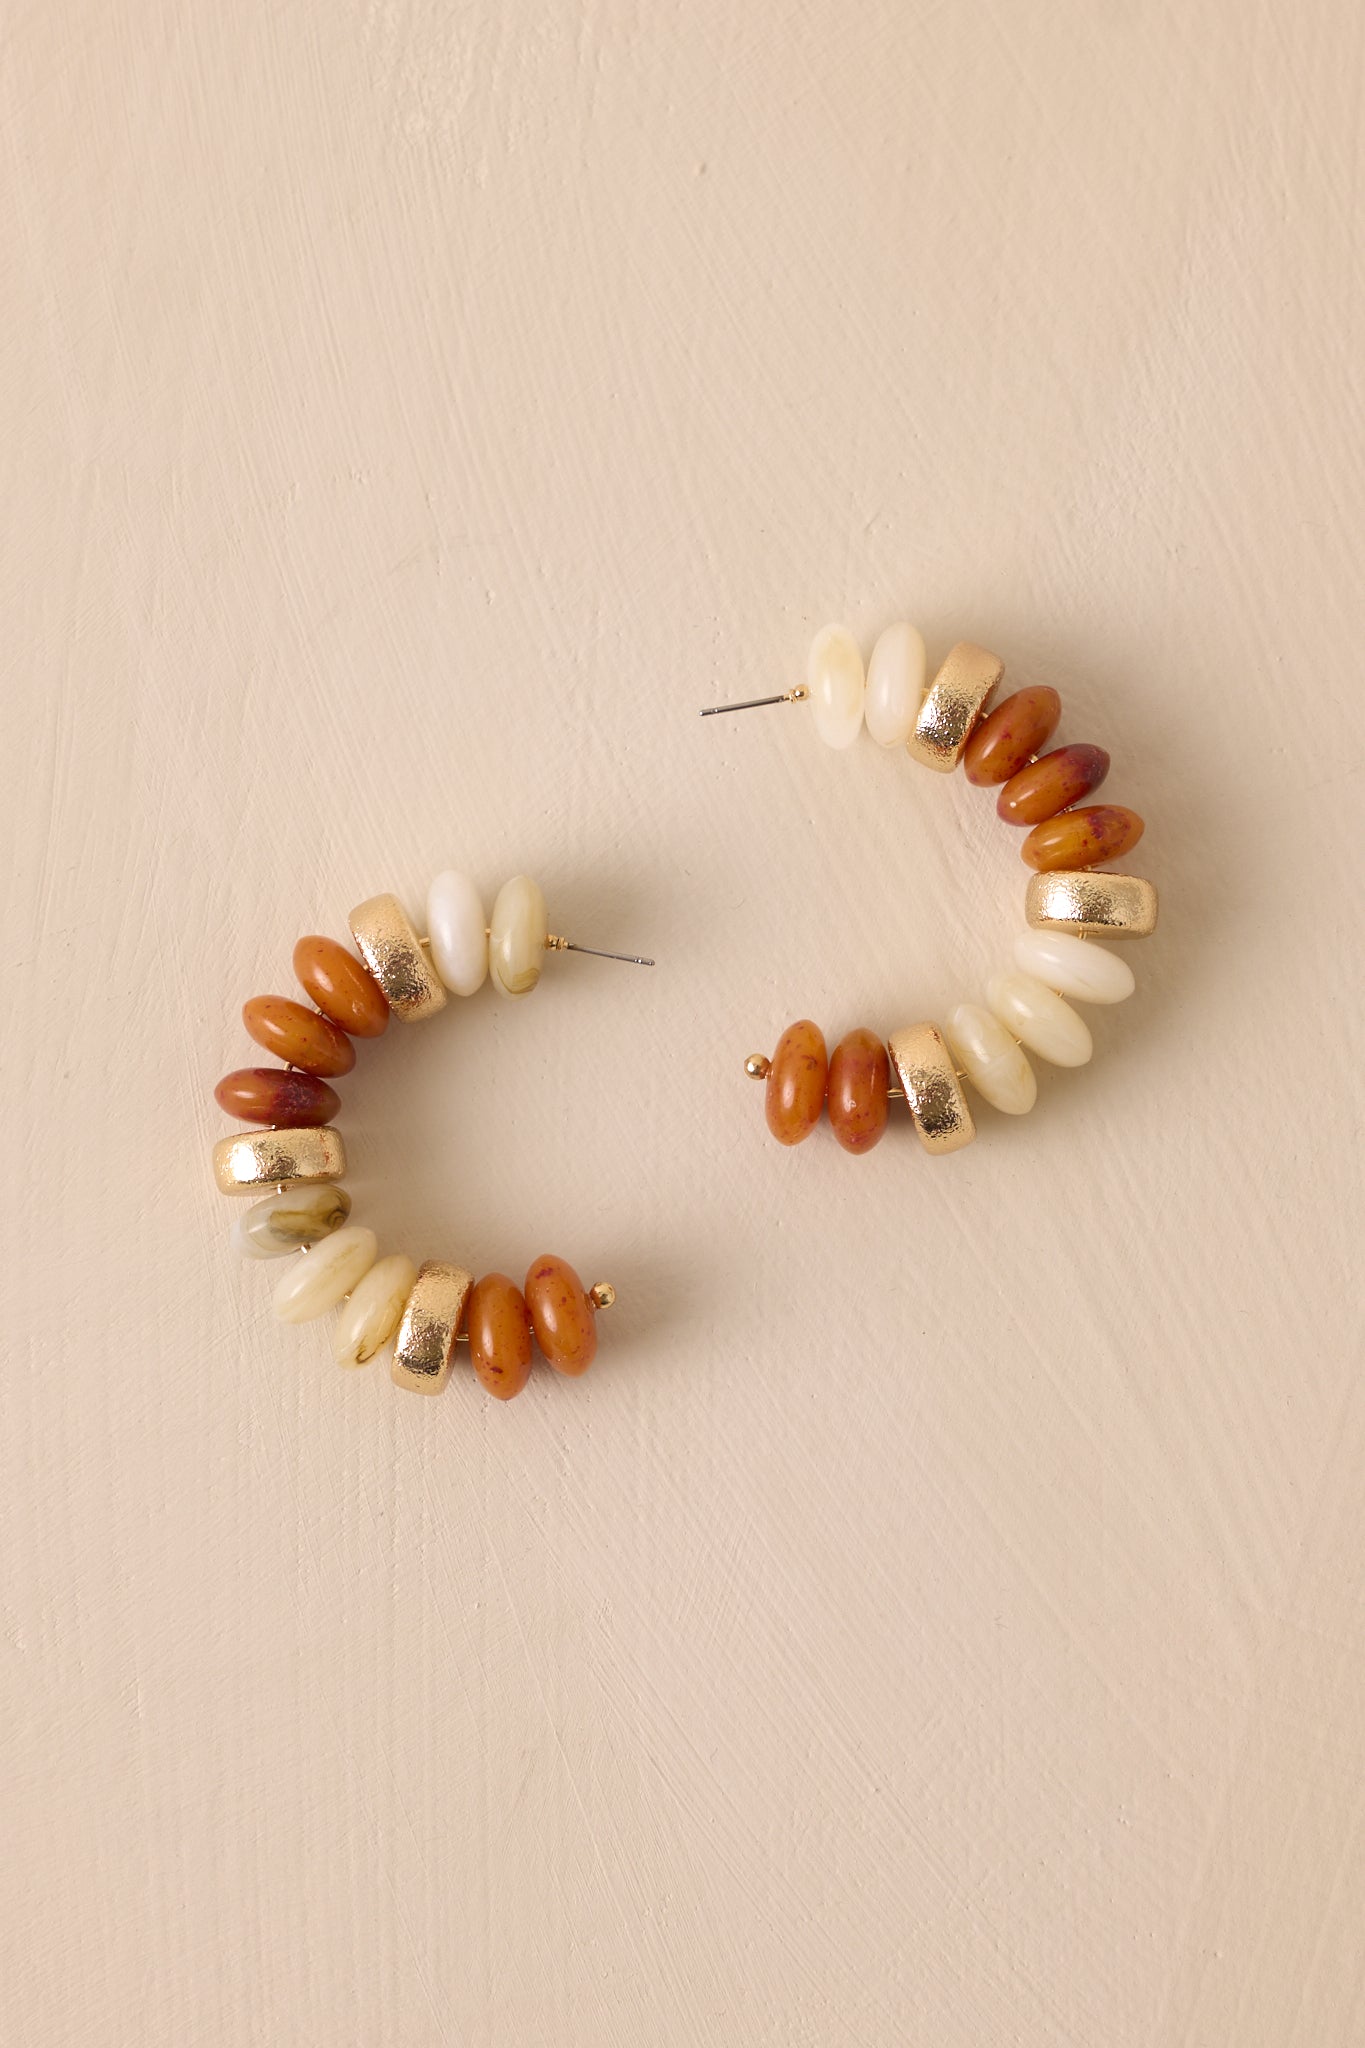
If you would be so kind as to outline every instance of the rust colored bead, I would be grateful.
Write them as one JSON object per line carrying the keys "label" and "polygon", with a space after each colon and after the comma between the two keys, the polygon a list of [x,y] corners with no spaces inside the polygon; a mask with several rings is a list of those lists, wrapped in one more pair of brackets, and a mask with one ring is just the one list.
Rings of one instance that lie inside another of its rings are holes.
{"label": "rust colored bead", "polygon": [[801,1020],[788,1027],[781,1036],[771,1062],[766,1083],[765,1109],[769,1130],[780,1143],[791,1147],[805,1139],[818,1123],[825,1096],[828,1071],[827,1045],[819,1028],[810,1020]]}
{"label": "rust colored bead", "polygon": [[348,1036],[334,1023],[289,998],[269,995],[253,997],[243,1006],[242,1019],[248,1034],[261,1046],[286,1064],[316,1076],[328,1078],[344,1075],[355,1066],[355,1050]]}
{"label": "rust colored bead", "polygon": [[326,1082],[311,1075],[272,1067],[238,1069],[224,1077],[215,1087],[215,1099],[226,1112],[240,1120],[287,1128],[303,1128],[329,1124],[340,1109],[340,1098]]}
{"label": "rust colored bead", "polygon": [[293,953],[294,972],[309,997],[324,1014],[352,1037],[371,1038],[384,1034],[389,1018],[389,1005],[379,984],[359,960],[337,941],[322,935],[309,935],[299,939]]}
{"label": "rust colored bead", "polygon": [[1137,844],[1144,832],[1144,820],[1131,809],[1114,805],[1100,805],[1069,810],[1036,826],[1027,837],[1021,850],[1024,861],[1036,870],[1085,869],[1123,856]]}
{"label": "rust colored bead", "polygon": [[993,786],[1006,782],[1036,756],[1055,731],[1061,715],[1061,701],[1057,692],[1049,686],[1034,686],[1017,691],[1001,703],[973,732],[963,755],[965,777],[973,786]]}
{"label": "rust colored bead", "polygon": [[566,1376],[578,1376],[586,1370],[596,1354],[597,1342],[594,1307],[575,1270],[563,1258],[545,1254],[530,1267],[525,1284],[525,1302],[537,1343],[552,1367]]}
{"label": "rust colored bead", "polygon": [[471,1292],[466,1313],[466,1325],[473,1368],[488,1393],[501,1400],[511,1400],[523,1390],[529,1377],[532,1359],[532,1334],[526,1301],[520,1289],[507,1275],[492,1273],[480,1278]]}
{"label": "rust colored bead", "polygon": [[1029,827],[1048,819],[1082,799],[1103,782],[1111,762],[1107,751],[1092,745],[1078,744],[1057,749],[1018,771],[1003,787],[997,802],[998,815],[1008,823]]}
{"label": "rust colored bead", "polygon": [[854,1155],[868,1152],[881,1140],[888,1118],[889,1058],[885,1044],[868,1028],[859,1028],[847,1034],[838,1044],[829,1060],[827,1098],[829,1119],[840,1146]]}

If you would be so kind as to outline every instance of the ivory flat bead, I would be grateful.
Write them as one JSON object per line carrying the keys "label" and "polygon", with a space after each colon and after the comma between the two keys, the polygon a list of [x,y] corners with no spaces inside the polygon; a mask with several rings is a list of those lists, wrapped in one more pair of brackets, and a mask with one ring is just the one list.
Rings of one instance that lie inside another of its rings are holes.
{"label": "ivory flat bead", "polygon": [[343,1225],[351,1210],[350,1194],[332,1183],[287,1188],[251,1205],[235,1222],[232,1233],[233,1246],[244,1256],[255,1258],[274,1258],[321,1241]]}
{"label": "ivory flat bead", "polygon": [[279,1281],[273,1295],[273,1310],[279,1320],[293,1324],[309,1321],[327,1312],[355,1287],[373,1265],[379,1246],[374,1232],[366,1227],[346,1225],[306,1253],[300,1253]]}
{"label": "ivory flat bead", "polygon": [[876,641],[868,665],[866,683],[865,718],[868,731],[875,742],[884,748],[905,743],[912,729],[925,686],[926,652],[923,636],[908,622],[898,621],[887,627]]}
{"label": "ivory flat bead", "polygon": [[987,1004],[996,1017],[1034,1052],[1052,1064],[1064,1067],[1077,1067],[1090,1061],[1093,1049],[1091,1034],[1083,1019],[1061,997],[1029,973],[1005,972],[992,977],[987,988]]}
{"label": "ivory flat bead", "polygon": [[414,1262],[404,1254],[395,1254],[376,1261],[353,1288],[340,1313],[333,1332],[333,1356],[339,1366],[353,1369],[369,1363],[395,1335],[407,1300],[418,1274]]}
{"label": "ivory flat bead", "polygon": [[983,1098],[1001,1112],[1011,1115],[1025,1114],[1035,1105],[1037,1090],[1036,1077],[1023,1052],[995,1015],[978,1005],[966,1004],[958,1006],[949,1016],[944,1033],[954,1058]]}
{"label": "ivory flat bead", "polygon": [[843,750],[855,743],[864,720],[865,678],[861,652],[849,631],[840,625],[828,625],[815,636],[808,651],[807,682],[813,719],[820,738],[833,749]]}
{"label": "ivory flat bead", "polygon": [[1110,1004],[1125,1000],[1135,989],[1135,977],[1127,962],[1100,946],[1063,933],[1032,929],[1017,936],[1013,947],[1017,966],[1064,996],[1088,1003]]}
{"label": "ivory flat bead", "polygon": [[495,987],[503,994],[514,997],[524,996],[536,987],[543,967],[548,927],[545,899],[537,883],[530,876],[516,875],[501,886],[493,906],[489,944],[489,966]]}
{"label": "ivory flat bead", "polygon": [[477,889],[468,875],[448,869],[432,880],[427,899],[427,928],[432,960],[445,987],[462,998],[473,995],[482,985],[488,973],[488,936],[483,904]]}

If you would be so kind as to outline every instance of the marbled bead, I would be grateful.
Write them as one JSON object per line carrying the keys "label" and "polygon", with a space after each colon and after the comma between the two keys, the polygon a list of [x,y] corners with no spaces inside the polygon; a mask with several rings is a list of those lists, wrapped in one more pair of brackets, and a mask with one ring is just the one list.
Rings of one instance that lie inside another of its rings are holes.
{"label": "marbled bead", "polygon": [[826,1042],[818,1026],[809,1020],[799,1020],[784,1031],[774,1052],[766,1081],[765,1110],[769,1130],[780,1143],[791,1147],[803,1141],[817,1125],[825,1099],[828,1069]]}
{"label": "marbled bead", "polygon": [[987,1003],[993,1014],[1031,1050],[1054,1065],[1074,1068],[1090,1061],[1093,1046],[1089,1028],[1064,999],[1033,976],[1019,972],[1003,972],[992,977],[987,988]]}
{"label": "marbled bead", "polygon": [[322,1078],[342,1076],[355,1067],[355,1049],[349,1037],[335,1023],[289,998],[270,995],[255,996],[243,1005],[242,1018],[249,1037],[285,1064]]}
{"label": "marbled bead", "polygon": [[1005,822],[1020,826],[1033,826],[1076,803],[1104,781],[1111,761],[1107,751],[1092,745],[1080,744],[1059,748],[1017,771],[1004,786],[997,801],[997,813]]}
{"label": "marbled bead", "polygon": [[214,1091],[215,1099],[226,1112],[242,1121],[296,1128],[329,1124],[340,1109],[340,1097],[326,1082],[309,1074],[270,1067],[239,1069],[221,1078]]}
{"label": "marbled bead", "polygon": [[415,1263],[404,1254],[392,1254],[376,1261],[354,1286],[339,1315],[333,1331],[333,1357],[342,1368],[359,1368],[374,1359],[395,1336],[409,1295],[418,1275]]}
{"label": "marbled bead", "polygon": [[471,1292],[466,1316],[471,1362],[478,1378],[487,1391],[500,1400],[511,1400],[524,1389],[530,1374],[533,1353],[531,1323],[525,1296],[508,1276],[494,1272],[479,1279]]}
{"label": "marbled bead", "polygon": [[566,1376],[579,1376],[591,1364],[597,1349],[596,1311],[575,1270],[563,1258],[547,1254],[536,1261],[528,1271],[524,1292],[526,1305],[538,1345],[553,1368]]}
{"label": "marbled bead", "polygon": [[1105,804],[1067,810],[1033,827],[1021,849],[1022,859],[1035,870],[1084,869],[1124,856],[1143,837],[1144,821],[1137,813],[1125,807]]}
{"label": "marbled bead", "polygon": [[997,1110],[1010,1115],[1026,1114],[1035,1104],[1037,1092],[1036,1077],[1023,1051],[996,1016],[980,1006],[964,1003],[953,1010],[945,1023],[945,1035],[951,1052],[980,1095]]}
{"label": "marbled bead", "polygon": [[383,1034],[389,1020],[389,1007],[384,993],[368,970],[345,947],[327,936],[314,934],[299,938],[293,953],[293,968],[297,979],[317,1008],[352,1037],[373,1038]]}
{"label": "marbled bead", "polygon": [[545,898],[539,886],[530,876],[518,875],[503,883],[495,899],[490,922],[489,967],[495,987],[506,996],[521,997],[535,989],[544,963],[548,926]]}
{"label": "marbled bead", "polygon": [[348,1191],[329,1182],[286,1188],[252,1204],[235,1222],[232,1233],[233,1246],[244,1256],[254,1258],[274,1258],[319,1242],[344,1225],[352,1207]]}
{"label": "marbled bead", "polygon": [[298,1254],[275,1288],[272,1303],[275,1315],[283,1322],[294,1324],[312,1320],[334,1307],[358,1284],[374,1263],[379,1245],[374,1232],[366,1227],[347,1225],[307,1252]]}
{"label": "marbled bead", "polygon": [[1061,713],[1061,700],[1054,688],[1038,685],[1016,691],[995,708],[974,730],[964,750],[963,763],[966,780],[975,786],[992,786],[1005,783],[1035,757],[1055,732]]}
{"label": "marbled bead", "polygon": [[840,1040],[829,1059],[827,1087],[827,1112],[837,1140],[844,1150],[857,1155],[870,1151],[882,1138],[888,1121],[889,1056],[882,1040],[868,1028],[857,1028]]}

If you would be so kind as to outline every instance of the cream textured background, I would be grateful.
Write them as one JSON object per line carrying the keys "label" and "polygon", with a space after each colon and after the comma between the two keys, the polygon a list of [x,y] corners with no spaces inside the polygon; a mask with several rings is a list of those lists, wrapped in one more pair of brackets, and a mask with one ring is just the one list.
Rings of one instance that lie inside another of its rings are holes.
{"label": "cream textured background", "polygon": [[[1352,4],[620,4],[47,0],[12,12],[0,58],[3,242],[6,1246],[0,1420],[3,1750],[0,2033],[9,2048],[141,2043],[1004,2048],[1336,2048],[1365,2038],[1365,1514],[1360,1233],[1361,1015],[1362,17]],[[358,1207],[391,1245],[519,1269],[551,1247],[622,1290],[594,1374],[495,1411],[463,1377],[435,1404],[329,1368],[323,1331],[271,1325],[268,1269],[237,1265],[207,1170],[214,1079],[249,1055],[236,1006],[288,981],[293,937],[448,864],[540,874],[561,928],[659,955],[656,973],[560,959],[524,1006],[480,1000],[366,1052],[344,1095]],[[938,651],[967,633],[1066,695],[1066,733],[1113,749],[1110,795],[1142,809],[1166,918],[1085,1072],[1045,1076],[1037,1113],[933,1164],[902,1125],[868,1162],[770,1144],[740,1062],[796,1015],[889,1028],[974,992],[1020,922],[1023,870],[987,799],[875,750],[827,755],[799,711],[700,724],[698,705],[797,679],[812,628],[843,616],[865,641],[906,612]]]}

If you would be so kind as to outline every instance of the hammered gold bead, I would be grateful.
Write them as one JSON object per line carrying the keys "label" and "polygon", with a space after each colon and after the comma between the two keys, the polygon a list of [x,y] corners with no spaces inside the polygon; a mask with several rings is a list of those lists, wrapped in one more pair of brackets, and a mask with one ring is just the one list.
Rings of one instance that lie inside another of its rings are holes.
{"label": "hammered gold bead", "polygon": [[960,1149],[975,1138],[974,1122],[944,1036],[935,1025],[928,1023],[905,1027],[893,1034],[888,1043],[890,1060],[912,1116],[920,1141],[930,1154],[946,1154]]}
{"label": "hammered gold bead", "polygon": [[913,757],[938,772],[950,772],[957,766],[973,730],[1004,673],[1004,664],[998,657],[970,642],[959,642],[950,650],[921,702],[906,748]]}
{"label": "hammered gold bead", "polygon": [[399,1323],[390,1375],[396,1385],[420,1393],[439,1394],[450,1376],[454,1347],[474,1282],[473,1274],[455,1265],[440,1261],[428,1261],[421,1266]]}
{"label": "hammered gold bead", "polygon": [[1157,889],[1144,878],[1101,871],[1056,869],[1032,875],[1026,888],[1025,913],[1030,927],[1118,939],[1134,939],[1152,934],[1158,922]]}
{"label": "hammered gold bead", "polygon": [[338,1180],[346,1171],[345,1151],[340,1133],[329,1125],[313,1127],[272,1129],[235,1135],[220,1140],[213,1149],[212,1162],[218,1189],[228,1195],[247,1195],[268,1188]]}
{"label": "hammered gold bead", "polygon": [[446,1006],[447,993],[425,952],[412,922],[396,897],[386,892],[365,901],[350,912],[349,927],[367,968],[380,987],[392,1011],[405,1021],[420,1021]]}

